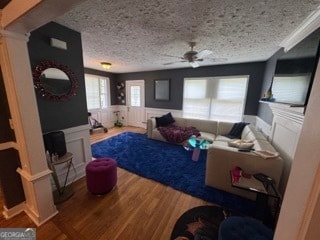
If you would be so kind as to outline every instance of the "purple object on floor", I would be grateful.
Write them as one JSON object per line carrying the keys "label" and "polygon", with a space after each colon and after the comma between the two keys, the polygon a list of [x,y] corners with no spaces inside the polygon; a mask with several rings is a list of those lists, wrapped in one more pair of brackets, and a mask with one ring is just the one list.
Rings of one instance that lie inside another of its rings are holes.
{"label": "purple object on floor", "polygon": [[111,158],[102,158],[94,160],[87,164],[86,169],[87,190],[94,194],[98,195],[107,193],[113,189],[117,182],[117,165],[115,160]]}

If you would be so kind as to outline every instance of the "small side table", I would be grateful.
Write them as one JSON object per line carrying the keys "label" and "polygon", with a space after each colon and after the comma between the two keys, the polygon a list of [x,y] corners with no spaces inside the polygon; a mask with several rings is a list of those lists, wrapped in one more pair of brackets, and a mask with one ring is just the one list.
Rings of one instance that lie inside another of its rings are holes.
{"label": "small side table", "polygon": [[274,198],[276,202],[275,201],[275,206],[272,222],[273,227],[275,226],[280,209],[281,199],[282,199],[281,195],[273,182],[268,183],[264,183],[258,180],[253,176],[250,178],[246,178],[241,176],[238,181],[234,182],[232,176],[232,171],[230,171],[231,183],[232,187],[236,187],[245,190],[257,193],[256,202],[256,209],[255,218],[262,220],[265,224],[269,224],[267,216],[270,215],[268,206],[269,198]]}
{"label": "small side table", "polygon": [[[52,171],[52,176],[57,189],[53,192],[54,198],[54,203],[57,204],[62,202],[68,199],[72,196],[74,192],[72,190],[70,186],[67,186],[67,182],[70,170],[70,168],[72,164],[73,154],[69,152],[66,153],[66,154],[61,157],[59,157],[56,161],[48,162],[49,166]],[[63,186],[61,186],[58,177],[56,169],[56,166],[62,164],[66,164],[67,166],[67,171],[66,176],[64,180]]]}

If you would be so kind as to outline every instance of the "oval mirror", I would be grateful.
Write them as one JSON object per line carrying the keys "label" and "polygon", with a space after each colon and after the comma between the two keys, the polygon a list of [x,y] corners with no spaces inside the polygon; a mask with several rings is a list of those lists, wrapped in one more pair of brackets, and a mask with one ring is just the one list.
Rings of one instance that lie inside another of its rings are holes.
{"label": "oval mirror", "polygon": [[49,98],[50,100],[63,101],[69,100],[72,96],[76,95],[76,91],[78,87],[78,83],[76,78],[73,72],[67,67],[63,65],[56,63],[52,61],[43,61],[35,67],[33,72],[34,86],[38,91],[41,97]]}
{"label": "oval mirror", "polygon": [[67,75],[62,71],[60,69],[54,68],[48,68],[41,73],[41,79],[42,85],[46,91],[53,93],[51,94],[62,95],[67,94],[70,90],[71,86],[71,82]]}

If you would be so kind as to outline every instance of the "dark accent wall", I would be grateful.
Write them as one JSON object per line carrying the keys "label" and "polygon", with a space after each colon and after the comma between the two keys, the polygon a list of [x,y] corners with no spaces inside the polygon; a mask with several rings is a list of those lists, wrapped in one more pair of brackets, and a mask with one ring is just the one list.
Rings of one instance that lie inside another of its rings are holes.
{"label": "dark accent wall", "polygon": [[[247,63],[237,64],[221,65],[206,67],[165,70],[142,72],[117,74],[115,78],[119,81],[134,80],[145,80],[145,106],[151,108],[158,108],[182,110],[183,98],[183,90],[184,78],[199,77],[212,77],[221,76],[244,75],[248,75],[250,76],[249,80],[246,105],[245,106],[245,114],[250,115],[256,115],[258,111],[258,102],[261,96],[261,89],[265,65],[265,62],[257,62],[253,63]],[[154,80],[158,80],[161,79],[170,79],[170,101],[156,101],[154,98]]]}
{"label": "dark accent wall", "polygon": [[[320,31],[319,27],[318,29],[314,31],[287,52],[282,49],[278,50],[266,63],[266,70],[264,75],[262,91],[261,95],[269,88],[272,81],[274,75],[281,74],[286,74],[293,75],[299,73],[306,73],[311,74],[311,81],[308,92],[310,92],[315,72],[319,58],[319,51]],[[265,103],[260,103],[259,105],[258,116],[262,119],[269,124],[272,124],[273,119],[273,115],[269,106]],[[307,96],[308,99],[308,93]],[[307,105],[307,99],[306,102]]]}
{"label": "dark accent wall", "polygon": [[0,69],[0,130],[1,128],[0,135],[0,143],[8,142],[11,141],[15,141],[15,137],[14,132],[10,127],[9,120],[11,117],[6,92],[3,78],[1,68]]}
{"label": "dark accent wall", "polygon": [[99,76],[108,77],[110,81],[110,82],[111,102],[110,104],[112,105],[116,105],[118,104],[116,84],[117,84],[116,79],[116,75],[112,73],[103,71],[101,71],[93,69],[85,68],[84,71],[87,74],[97,75]]}
{"label": "dark accent wall", "polygon": [[[16,172],[16,168],[20,166],[20,159],[18,154],[16,150],[12,149],[7,149],[3,150],[0,150],[0,186],[2,190],[3,194],[4,201],[7,208],[11,208],[24,201],[25,201],[25,197],[21,179],[20,175]],[[0,135],[0,143],[15,141],[15,136],[14,132],[10,127],[9,120],[11,116],[8,103],[7,95],[6,93],[2,73],[0,70]]]}
{"label": "dark accent wall", "polygon": [[[81,35],[80,33],[53,22],[51,22],[37,29],[31,33],[28,45],[30,61],[33,70],[37,64],[44,60],[52,60],[68,67],[74,73],[78,80],[79,87],[76,96],[71,97],[70,101],[62,102],[48,100],[40,96],[36,90],[36,95],[41,124],[42,132],[47,132],[69,128],[83,125],[88,123],[87,115],[86,94],[85,90],[84,73],[82,50]],[[55,38],[63,41],[67,43],[67,50],[58,49],[50,46],[50,38]]]}
{"label": "dark accent wall", "polygon": [[[264,72],[261,95],[261,98],[264,94],[269,88],[271,84],[275,71],[276,65],[278,58],[282,56],[284,52],[283,49],[279,49],[266,63],[265,72]],[[271,125],[273,120],[273,114],[269,106],[265,103],[259,103],[258,116],[267,123]]]}
{"label": "dark accent wall", "polygon": [[21,166],[18,151],[12,148],[0,151],[0,182],[4,197],[4,201],[7,208],[11,208],[25,201],[25,197],[21,178],[19,173],[17,173],[16,169]]}

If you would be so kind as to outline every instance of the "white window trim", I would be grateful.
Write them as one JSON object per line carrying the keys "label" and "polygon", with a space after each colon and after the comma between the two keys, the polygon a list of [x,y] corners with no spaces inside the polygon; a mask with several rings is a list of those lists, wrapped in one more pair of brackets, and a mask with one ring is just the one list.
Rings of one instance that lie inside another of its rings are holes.
{"label": "white window trim", "polygon": [[[101,107],[101,99],[100,102],[100,108],[93,108],[89,109],[88,107],[88,110],[100,110],[109,108],[111,105],[111,96],[110,85],[110,81],[109,77],[102,76],[98,75],[90,74],[85,73],[84,76],[84,77],[88,76],[93,77],[100,79],[101,78],[106,79],[106,91],[107,95],[106,100],[106,107]],[[100,80],[99,83],[99,96],[101,96],[100,87]]]}

